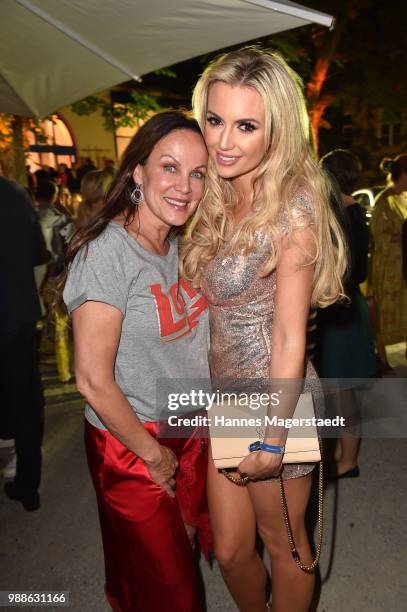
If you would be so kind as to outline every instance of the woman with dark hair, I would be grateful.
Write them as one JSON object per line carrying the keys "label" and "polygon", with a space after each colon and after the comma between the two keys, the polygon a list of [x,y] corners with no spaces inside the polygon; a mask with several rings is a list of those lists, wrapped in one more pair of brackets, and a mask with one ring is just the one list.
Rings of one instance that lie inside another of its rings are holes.
{"label": "woman with dark hair", "polygon": [[97,170],[86,173],[81,182],[81,190],[82,200],[78,207],[75,222],[77,227],[83,226],[86,222],[97,214],[101,209],[103,207],[105,196],[113,179],[113,174],[105,170],[104,171]]}
{"label": "woman with dark hair", "polygon": [[67,258],[68,270],[63,296],[72,319],[75,343],[75,369],[78,388],[87,400],[85,434],[87,457],[97,497],[105,556],[106,594],[112,608],[119,612],[200,611],[201,607],[191,544],[197,526],[203,535],[208,535],[209,526],[205,503],[206,445],[196,430],[186,439],[159,439],[160,408],[156,401],[156,386],[160,378],[194,379],[208,376],[206,303],[199,293],[178,279],[178,240],[170,234],[171,228],[183,226],[196,209],[204,193],[207,151],[197,123],[180,112],[170,111],[155,116],[145,123],[131,140],[101,211],[76,233],[70,244]]}
{"label": "woman with dark hair", "polygon": [[[316,353],[315,362],[319,375],[323,378],[345,379],[352,378],[369,378],[374,376],[376,372],[375,356],[367,302],[358,285],[365,281],[367,276],[369,236],[364,211],[351,195],[355,188],[361,172],[360,160],[348,150],[337,149],[326,154],[320,161],[321,166],[327,173],[333,184],[332,206],[342,224],[347,240],[349,252],[349,265],[346,277],[345,290],[350,302],[336,304],[318,311]],[[337,442],[334,456],[335,466],[330,475],[337,478],[359,476],[358,455],[360,441],[359,412],[356,394],[352,388],[338,390],[336,394],[330,394],[326,399],[328,405],[334,415],[340,415],[346,418],[347,427]]]}
{"label": "woman with dark hair", "polygon": [[372,260],[370,285],[376,305],[377,320],[375,332],[375,339],[383,373],[390,370],[385,346],[405,341],[407,337],[407,284],[403,274],[402,237],[402,227],[407,217],[407,154],[401,154],[393,160],[385,158],[381,165],[381,169],[388,174],[387,179],[388,187],[377,196],[373,210],[370,226],[371,230],[372,246],[371,250]]}

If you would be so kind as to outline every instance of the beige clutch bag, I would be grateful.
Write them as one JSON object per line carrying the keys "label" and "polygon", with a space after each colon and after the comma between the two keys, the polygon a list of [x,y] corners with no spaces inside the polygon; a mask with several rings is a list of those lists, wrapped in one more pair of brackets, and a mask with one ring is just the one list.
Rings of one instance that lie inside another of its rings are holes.
{"label": "beige clutch bag", "polygon": [[[240,423],[246,423],[246,418],[259,419],[264,423],[265,413],[251,411],[250,414],[240,406],[235,403],[231,403],[226,406],[221,404],[216,404],[212,406],[209,413],[210,421],[210,439],[213,459],[217,469],[236,468],[239,464],[249,453],[248,447],[253,442],[259,439],[259,425],[246,425],[239,427]],[[306,426],[294,425],[289,431],[286,442],[283,463],[312,463],[321,461],[321,455],[318,434],[316,426],[308,423],[315,415],[312,393],[305,393],[300,396],[292,419],[307,419]],[[236,431],[236,437],[225,437],[225,430],[229,433]],[[229,422],[234,424],[227,426]]]}

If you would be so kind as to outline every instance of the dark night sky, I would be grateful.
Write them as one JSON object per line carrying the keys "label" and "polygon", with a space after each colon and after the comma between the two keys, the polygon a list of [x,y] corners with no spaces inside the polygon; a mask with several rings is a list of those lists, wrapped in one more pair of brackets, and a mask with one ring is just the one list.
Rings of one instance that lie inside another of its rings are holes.
{"label": "dark night sky", "polygon": [[[305,5],[339,17],[344,8],[348,6],[356,7],[356,9],[348,10],[348,14],[357,14],[356,22],[353,18],[351,24],[358,44],[361,37],[371,33],[378,40],[385,49],[385,40],[383,40],[383,22],[386,21],[386,35],[394,29],[394,34],[398,39],[399,45],[406,47],[405,37],[400,30],[400,24],[407,24],[407,0],[394,0],[390,2],[383,0],[354,0],[353,2],[344,0],[309,0],[304,2]],[[175,93],[189,101],[193,86],[205,66],[211,58],[222,50],[219,50],[200,58],[195,58],[177,64],[172,67],[177,75],[177,79],[170,79],[152,74],[145,75],[140,89],[164,91]],[[258,42],[273,48],[273,40],[292,34],[296,30],[267,38],[251,40],[246,43]],[[348,27],[347,35],[352,45],[351,30]],[[312,26],[306,26],[303,31],[308,33]],[[306,77],[299,69],[301,76]],[[359,28],[354,26],[359,23]]]}

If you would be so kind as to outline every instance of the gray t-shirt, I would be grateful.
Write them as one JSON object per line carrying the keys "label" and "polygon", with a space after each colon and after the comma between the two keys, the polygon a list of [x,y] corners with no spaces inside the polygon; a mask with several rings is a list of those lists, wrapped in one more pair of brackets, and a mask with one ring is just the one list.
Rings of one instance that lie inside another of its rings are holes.
{"label": "gray t-shirt", "polygon": [[[102,234],[88,245],[80,250],[70,267],[63,295],[69,313],[87,301],[100,301],[116,307],[123,315],[122,329],[114,368],[115,380],[134,409],[141,421],[157,422],[167,406],[157,405],[157,385],[161,379],[209,379],[209,371],[207,357],[209,337],[206,299],[178,276],[178,246],[175,237],[170,240],[169,252],[165,257],[155,254],[145,249],[118,223],[111,221]],[[105,428],[90,405],[86,405],[85,416],[90,423],[100,428]]]}

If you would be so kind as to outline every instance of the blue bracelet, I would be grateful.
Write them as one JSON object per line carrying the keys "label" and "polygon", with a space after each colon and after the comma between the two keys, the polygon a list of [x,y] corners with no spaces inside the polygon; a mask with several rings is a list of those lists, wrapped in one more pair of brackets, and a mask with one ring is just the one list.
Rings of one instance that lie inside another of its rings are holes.
{"label": "blue bracelet", "polygon": [[260,451],[260,450],[271,453],[278,454],[284,454],[285,450],[285,446],[271,445],[264,443],[263,443],[258,440],[249,445],[249,451],[252,452]]}

